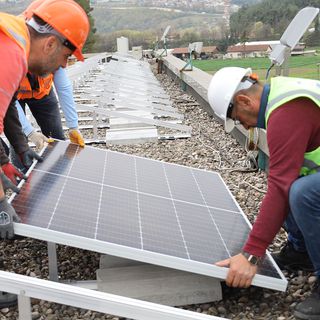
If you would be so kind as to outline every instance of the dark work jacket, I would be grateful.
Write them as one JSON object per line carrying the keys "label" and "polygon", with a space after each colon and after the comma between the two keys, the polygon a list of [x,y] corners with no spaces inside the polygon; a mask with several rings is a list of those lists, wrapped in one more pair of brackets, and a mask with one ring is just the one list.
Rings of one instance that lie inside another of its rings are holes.
{"label": "dark work jacket", "polygon": [[[19,120],[18,112],[15,104],[16,98],[14,97],[11,101],[5,115],[4,122],[4,131],[5,135],[14,149],[17,154],[20,154],[28,150],[29,148],[26,136],[23,133],[21,124]],[[0,164],[2,165],[9,162],[9,159],[5,152],[4,148],[0,142]]]}

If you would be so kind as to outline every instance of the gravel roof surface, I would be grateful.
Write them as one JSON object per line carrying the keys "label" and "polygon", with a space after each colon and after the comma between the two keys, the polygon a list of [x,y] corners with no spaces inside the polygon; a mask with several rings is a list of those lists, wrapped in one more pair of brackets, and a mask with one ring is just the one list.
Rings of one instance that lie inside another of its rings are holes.
{"label": "gravel roof surface", "polygon": [[[222,126],[206,113],[192,97],[184,92],[166,75],[156,75],[173,101],[173,106],[186,116],[184,124],[191,126],[193,131],[192,138],[140,144],[126,145],[96,145],[96,147],[109,149],[150,158],[219,172],[250,221],[253,222],[266,189],[266,172],[247,172],[246,152],[231,136],[226,134]],[[292,315],[292,309],[297,302],[310,293],[310,289],[316,279],[312,274],[305,274],[301,272],[295,274],[285,273],[289,283],[287,291],[283,293],[255,287],[247,289],[232,289],[224,287],[224,297],[222,301],[198,305],[185,306],[186,309],[231,319],[295,319]],[[0,241],[0,247],[4,261],[3,269],[21,274],[44,279],[48,278],[48,268],[47,247],[45,242],[27,238],[10,241]],[[99,254],[65,246],[58,246],[59,274],[62,279],[84,280],[95,279],[95,272],[99,267]],[[32,319],[67,320],[93,319],[98,320],[120,318],[90,311],[33,299],[32,304]],[[0,309],[0,320],[9,320],[18,319],[17,307]],[[285,239],[285,232],[280,232],[270,249],[279,249]],[[82,133],[88,138],[92,137],[91,131],[87,130]]]}

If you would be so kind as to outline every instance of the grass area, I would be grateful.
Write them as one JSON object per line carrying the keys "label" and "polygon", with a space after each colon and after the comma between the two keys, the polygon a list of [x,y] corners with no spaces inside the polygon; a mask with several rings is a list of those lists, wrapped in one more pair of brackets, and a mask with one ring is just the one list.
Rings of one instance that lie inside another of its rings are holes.
{"label": "grass area", "polygon": [[[270,65],[270,60],[267,58],[244,58],[242,59],[230,59],[224,60],[220,59],[210,60],[197,60],[193,62],[193,65],[198,68],[211,74],[215,73],[218,70],[223,67],[233,66],[247,68],[249,67],[253,69],[253,72],[257,73],[261,79],[265,78],[267,69]],[[295,77],[307,78],[320,80],[319,76],[320,66],[320,55],[315,56],[294,56],[289,59],[290,76]],[[275,66],[271,72],[271,76],[275,75]]]}

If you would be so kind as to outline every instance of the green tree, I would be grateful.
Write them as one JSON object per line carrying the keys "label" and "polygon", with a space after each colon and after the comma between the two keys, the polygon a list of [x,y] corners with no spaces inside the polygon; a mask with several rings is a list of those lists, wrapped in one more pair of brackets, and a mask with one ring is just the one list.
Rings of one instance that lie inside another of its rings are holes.
{"label": "green tree", "polygon": [[182,35],[181,40],[181,44],[184,46],[188,46],[190,42],[191,43],[198,41],[200,41],[200,37],[198,33],[192,30],[188,30]]}
{"label": "green tree", "polygon": [[268,24],[266,24],[260,21],[259,21],[255,23],[254,22],[253,27],[249,34],[249,39],[257,40],[261,39],[268,40],[269,38],[274,32],[270,25]]}
{"label": "green tree", "polygon": [[89,0],[76,0],[82,7],[84,9],[88,16],[90,24],[90,32],[87,39],[86,43],[82,51],[86,53],[94,51],[93,50],[96,39],[96,35],[95,37],[96,30],[94,26],[94,19],[91,15],[90,13],[93,9],[90,7],[90,3]]}
{"label": "green tree", "polygon": [[228,38],[223,38],[225,39],[221,39],[217,41],[217,49],[222,53],[226,53],[227,49],[230,44],[230,43]]}
{"label": "green tree", "polygon": [[[251,37],[252,35],[256,40],[256,35],[252,32],[258,22],[263,24],[265,31],[269,30],[270,34],[267,38],[269,39],[279,39],[288,25],[300,9],[309,6],[320,7],[320,0],[264,0],[251,6],[244,6],[235,13],[231,15],[230,22],[230,32],[233,37],[239,39],[244,31]],[[266,38],[261,38],[259,40],[265,40]]]}
{"label": "green tree", "polygon": [[307,46],[320,46],[320,31],[319,22],[319,18],[318,18],[315,20],[314,31],[310,33],[305,37],[305,41]]}

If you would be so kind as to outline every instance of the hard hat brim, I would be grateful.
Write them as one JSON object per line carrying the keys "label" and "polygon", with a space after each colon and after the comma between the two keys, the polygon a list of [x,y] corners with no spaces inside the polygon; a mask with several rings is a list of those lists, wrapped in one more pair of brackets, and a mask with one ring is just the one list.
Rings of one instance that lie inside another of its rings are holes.
{"label": "hard hat brim", "polygon": [[79,49],[76,49],[73,53],[73,54],[77,59],[77,60],[82,62],[84,61],[84,57]]}

